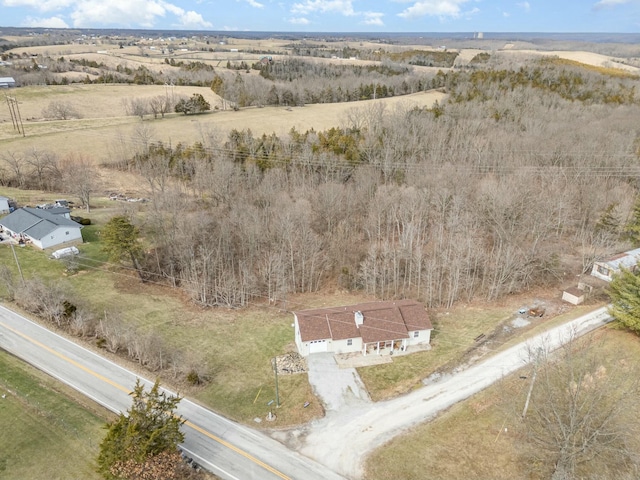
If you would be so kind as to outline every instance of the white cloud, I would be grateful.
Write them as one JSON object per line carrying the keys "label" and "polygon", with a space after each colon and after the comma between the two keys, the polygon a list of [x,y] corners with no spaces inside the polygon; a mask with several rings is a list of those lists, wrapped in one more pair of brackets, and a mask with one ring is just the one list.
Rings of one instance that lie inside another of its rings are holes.
{"label": "white cloud", "polygon": [[310,13],[317,12],[326,13],[331,12],[340,13],[346,16],[350,16],[355,14],[352,3],[352,0],[307,0],[302,3],[295,3],[291,8],[291,13],[298,15],[307,15]]}
{"label": "white cloud", "polygon": [[264,6],[264,5],[254,0],[246,0],[247,3],[251,6],[257,8],[263,8]]}
{"label": "white cloud", "polygon": [[176,27],[194,29],[205,27],[210,27],[212,26],[211,22],[205,21],[202,16],[202,15],[194,11],[185,11],[181,7],[165,2],[161,2],[162,6],[169,12],[178,17],[178,23],[172,25]]}
{"label": "white cloud", "polygon": [[[76,3],[70,15],[75,27],[92,27],[98,25],[106,25],[139,26],[150,28],[154,27],[157,19],[172,15],[176,17],[173,26],[180,28],[206,28],[212,26],[211,22],[205,21],[201,14],[194,11],[186,11],[177,5],[161,0],[81,0]],[[63,0],[48,0],[52,1],[65,1]]]}
{"label": "white cloud", "polygon": [[528,13],[529,12],[531,7],[529,2],[527,1],[523,1],[525,2],[517,3],[517,6],[521,7],[524,11]]}
{"label": "white cloud", "polygon": [[383,26],[384,26],[384,22],[383,22],[382,18],[384,15],[383,13],[371,12],[364,12],[364,20],[362,23],[366,25]]}
{"label": "white cloud", "polygon": [[36,9],[42,12],[59,10],[66,8],[74,4],[76,0],[3,0],[2,5],[9,7],[28,7]]}
{"label": "white cloud", "polygon": [[85,0],[77,5],[71,15],[73,19],[75,27],[87,27],[97,25],[113,25],[113,24],[130,26],[134,25],[138,25],[149,28],[153,27],[156,18],[165,16],[167,9],[159,2],[152,0],[112,0],[105,2],[102,0]]}
{"label": "white cloud", "polygon": [[289,23],[297,25],[307,25],[311,22],[309,20],[303,17],[294,17],[292,18],[288,19]]}
{"label": "white cloud", "polygon": [[594,9],[608,8],[626,4],[631,2],[631,0],[600,0],[594,4]]}
{"label": "white cloud", "polygon": [[36,18],[28,17],[22,22],[22,26],[26,27],[39,28],[69,28],[68,24],[64,20],[56,16],[48,18]]}
{"label": "white cloud", "polygon": [[510,13],[508,12],[502,12],[503,17],[508,18],[510,17]]}
{"label": "white cloud", "polygon": [[470,0],[424,0],[422,1],[417,1],[411,6],[398,15],[401,17],[410,19],[425,16],[449,17],[456,18],[461,15],[461,6]]}
{"label": "white cloud", "polygon": [[176,26],[183,28],[192,29],[207,28],[213,26],[211,22],[204,20],[201,14],[194,11],[188,11],[179,16],[179,22]]}

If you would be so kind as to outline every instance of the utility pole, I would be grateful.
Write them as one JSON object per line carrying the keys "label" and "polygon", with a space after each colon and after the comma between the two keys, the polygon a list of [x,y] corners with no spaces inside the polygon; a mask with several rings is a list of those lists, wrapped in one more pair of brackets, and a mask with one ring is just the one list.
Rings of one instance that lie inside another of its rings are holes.
{"label": "utility pole", "polygon": [[17,133],[22,133],[23,137],[25,136],[24,128],[19,110],[18,102],[16,98],[5,95],[6,100],[8,105],[12,121],[14,128],[19,132]]}
{"label": "utility pole", "polygon": [[23,287],[25,283],[25,282],[23,274],[15,250],[13,243],[10,238],[9,242],[17,267],[22,281]]}
{"label": "utility pole", "polygon": [[276,408],[279,408],[280,404],[279,399],[278,378],[277,367],[277,362],[276,357],[272,358],[272,363],[274,371],[275,377],[275,384],[276,404]]}
{"label": "utility pole", "polygon": [[522,415],[522,419],[525,419],[533,389],[537,374],[537,371],[539,363],[541,348],[538,348],[535,359],[534,364],[534,369],[531,382],[525,403]]}

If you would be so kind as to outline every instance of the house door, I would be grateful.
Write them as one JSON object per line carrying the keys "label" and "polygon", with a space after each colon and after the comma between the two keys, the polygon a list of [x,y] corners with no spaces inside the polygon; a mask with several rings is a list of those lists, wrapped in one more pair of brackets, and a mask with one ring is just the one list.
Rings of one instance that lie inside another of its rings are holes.
{"label": "house door", "polygon": [[326,352],[328,347],[327,342],[326,340],[316,340],[318,341],[314,341],[310,342],[309,347],[309,353],[317,353]]}

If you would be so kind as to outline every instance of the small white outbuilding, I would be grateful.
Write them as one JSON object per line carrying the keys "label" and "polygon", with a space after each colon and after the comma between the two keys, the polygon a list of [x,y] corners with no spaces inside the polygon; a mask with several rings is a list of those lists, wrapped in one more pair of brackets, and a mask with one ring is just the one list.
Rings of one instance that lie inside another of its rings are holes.
{"label": "small white outbuilding", "polygon": [[79,254],[79,250],[74,246],[70,246],[72,247],[68,247],[57,250],[52,253],[52,257],[56,259],[77,255]]}

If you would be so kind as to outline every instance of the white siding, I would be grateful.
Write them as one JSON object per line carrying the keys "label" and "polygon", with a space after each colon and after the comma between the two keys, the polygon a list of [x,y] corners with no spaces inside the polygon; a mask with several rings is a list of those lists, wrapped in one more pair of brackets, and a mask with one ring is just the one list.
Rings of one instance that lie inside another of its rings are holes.
{"label": "white siding", "polygon": [[[430,336],[431,330],[421,330],[417,331],[410,331],[408,340],[407,345],[413,345],[426,344],[430,343]],[[419,333],[417,337],[415,336],[416,332]]]}
{"label": "white siding", "polygon": [[301,336],[299,326],[297,315],[294,315],[295,338],[295,342],[299,353],[303,356],[307,356],[308,354],[308,347],[305,352],[305,350],[304,345],[301,340]]}
{"label": "white siding", "polygon": [[82,242],[82,237],[80,228],[74,227],[59,227],[41,239],[39,246],[34,240],[33,243],[43,249],[68,243],[73,242],[73,243]]}
{"label": "white siding", "polygon": [[[595,262],[592,269],[591,275],[606,281],[611,281],[611,276],[614,272],[612,271],[610,267],[605,264],[599,262]],[[607,275],[600,272],[608,271],[610,273]]]}
{"label": "white siding", "polygon": [[8,213],[10,209],[8,202],[8,199],[3,197],[0,197],[0,214],[4,213]]}
{"label": "white siding", "polygon": [[[343,353],[358,352],[362,351],[363,345],[362,338],[358,336],[358,338],[338,340],[334,340],[332,343],[332,351],[335,353]],[[351,340],[351,345],[349,345],[349,340]]]}
{"label": "white siding", "polygon": [[565,291],[563,291],[562,300],[566,301],[572,304],[577,305],[583,303],[584,299],[584,295],[576,296],[573,294],[569,292]]}

